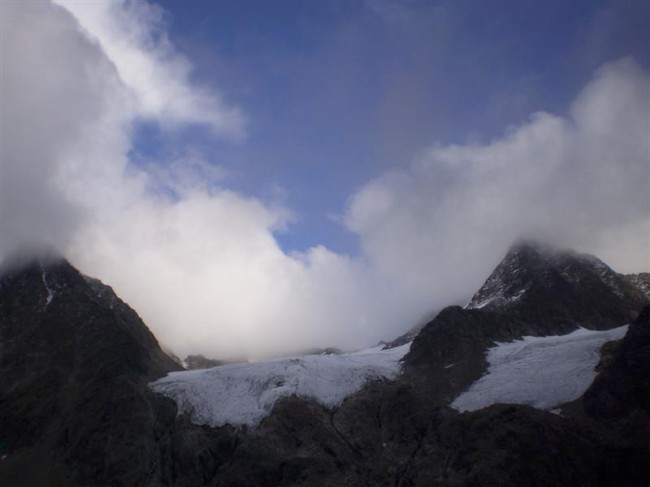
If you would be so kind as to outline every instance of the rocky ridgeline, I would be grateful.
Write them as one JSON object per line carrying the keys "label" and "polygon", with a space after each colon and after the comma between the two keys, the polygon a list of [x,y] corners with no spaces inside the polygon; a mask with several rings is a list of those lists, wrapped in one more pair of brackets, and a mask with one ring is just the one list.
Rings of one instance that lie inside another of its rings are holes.
{"label": "rocky ridgeline", "polygon": [[[448,307],[418,333],[404,362],[404,373],[398,381],[373,383],[332,410],[293,396],[280,401],[257,429],[193,426],[187,416],[178,416],[175,403],[150,391],[148,382],[180,367],[166,355],[136,313],[99,281],[83,277],[63,259],[32,260],[2,271],[0,293],[0,485],[341,485],[640,485],[650,477],[648,448],[650,353],[650,309],[633,319],[649,301],[635,281],[618,275],[595,258],[520,243],[512,249],[466,308]],[[603,329],[634,321],[625,339],[611,349],[596,381],[584,396],[565,408],[564,416],[517,405],[498,405],[461,415],[447,405],[486,371],[485,352],[496,341],[509,341],[523,336],[564,333],[581,326]]]}

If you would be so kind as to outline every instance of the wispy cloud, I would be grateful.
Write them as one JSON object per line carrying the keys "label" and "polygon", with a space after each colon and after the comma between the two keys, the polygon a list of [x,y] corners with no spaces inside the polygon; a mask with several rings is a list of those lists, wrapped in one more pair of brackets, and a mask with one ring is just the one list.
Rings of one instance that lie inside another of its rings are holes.
{"label": "wispy cloud", "polygon": [[86,34],[99,44],[107,57],[115,66],[122,81],[133,96],[134,108],[138,115],[155,120],[165,126],[190,123],[207,124],[216,132],[240,139],[245,136],[244,117],[239,109],[225,104],[215,90],[195,85],[191,81],[192,66],[187,59],[175,50],[166,33],[164,11],[155,5],[140,0],[128,1],[94,0],[88,3],[72,0],[54,0],[73,14]]}

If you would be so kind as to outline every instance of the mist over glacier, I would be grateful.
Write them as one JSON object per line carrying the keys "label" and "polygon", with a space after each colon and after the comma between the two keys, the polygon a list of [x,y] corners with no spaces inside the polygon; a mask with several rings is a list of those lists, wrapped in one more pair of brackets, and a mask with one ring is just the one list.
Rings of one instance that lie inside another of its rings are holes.
{"label": "mist over glacier", "polygon": [[246,145],[247,119],[240,107],[227,104],[218,90],[197,85],[191,77],[191,62],[172,46],[156,8],[147,2],[79,4],[75,2],[2,2],[2,14],[0,252],[2,256],[27,242],[43,241],[59,249],[84,272],[107,283],[140,314],[161,342],[179,354],[200,353],[213,357],[267,357],[315,347],[363,348],[403,333],[433,309],[463,301],[473,293],[516,238],[530,236],[595,254],[620,272],[650,271],[649,75],[633,57],[612,60],[598,69],[562,115],[537,111],[515,126],[503,127],[502,135],[484,143],[437,145],[435,133],[413,161],[396,161],[395,169],[381,172],[341,202],[340,223],[359,240],[360,253],[347,255],[319,244],[301,252],[286,252],[278,242],[278,233],[291,231],[298,208],[236,190],[207,161],[182,155],[175,165],[157,170],[130,162],[137,123],[144,120],[174,130],[206,124],[215,136]]}

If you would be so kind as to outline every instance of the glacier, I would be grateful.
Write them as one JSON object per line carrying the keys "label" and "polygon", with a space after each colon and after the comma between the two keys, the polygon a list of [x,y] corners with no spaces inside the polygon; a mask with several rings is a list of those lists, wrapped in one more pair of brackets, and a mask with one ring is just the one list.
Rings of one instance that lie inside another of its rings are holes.
{"label": "glacier", "polygon": [[358,391],[371,381],[393,380],[400,374],[400,361],[409,350],[411,343],[385,350],[380,346],[358,352],[335,355],[308,355],[262,362],[227,364],[208,369],[173,372],[149,385],[153,390],[176,401],[179,414],[188,414],[192,422],[199,425],[220,426],[227,424],[235,426],[256,426],[271,413],[276,402],[281,398],[294,395],[303,398],[313,400],[328,408],[339,406],[345,398]]}
{"label": "glacier", "polygon": [[569,334],[541,337],[526,336],[519,340],[507,343],[498,343],[487,351],[488,370],[485,375],[473,384],[453,401],[451,406],[460,411],[474,411],[498,403],[525,404],[541,409],[552,409],[561,404],[577,399],[587,390],[597,375],[595,368],[600,360],[600,349],[604,343],[623,338],[629,326],[625,326],[603,331],[597,331],[580,328]]}

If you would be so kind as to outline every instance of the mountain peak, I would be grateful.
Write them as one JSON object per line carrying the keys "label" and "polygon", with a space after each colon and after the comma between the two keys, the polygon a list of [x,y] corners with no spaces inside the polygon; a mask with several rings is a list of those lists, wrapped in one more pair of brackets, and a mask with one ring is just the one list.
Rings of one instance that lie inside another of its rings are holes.
{"label": "mountain peak", "polygon": [[545,268],[549,266],[550,259],[559,255],[558,251],[547,245],[537,241],[525,240],[519,240],[511,246],[505,256],[472,299],[467,308],[474,309],[494,309],[506,307],[516,302],[527,292],[533,279],[539,274],[543,274]]}
{"label": "mountain peak", "polygon": [[[470,309],[483,309],[489,311],[511,311],[530,321],[553,323],[584,322],[585,326],[604,327],[625,324],[635,316],[648,299],[623,276],[618,274],[598,258],[587,254],[580,254],[574,251],[558,249],[541,242],[526,240],[520,240],[513,245],[467,306]],[[629,307],[622,308],[620,302],[630,303]]]}

